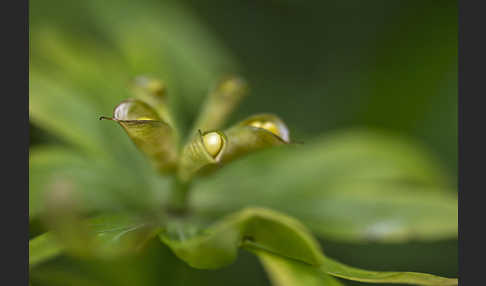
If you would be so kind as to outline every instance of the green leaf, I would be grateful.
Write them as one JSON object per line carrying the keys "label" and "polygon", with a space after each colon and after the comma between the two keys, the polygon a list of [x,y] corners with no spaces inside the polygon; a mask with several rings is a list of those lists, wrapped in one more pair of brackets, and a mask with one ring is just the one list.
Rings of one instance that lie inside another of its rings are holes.
{"label": "green leaf", "polygon": [[293,286],[297,285],[310,286],[320,286],[324,285],[329,286],[344,286],[341,282],[331,276],[324,273],[317,268],[295,260],[287,259],[269,252],[254,250],[255,254],[257,254],[265,269],[273,286]]}
{"label": "green leaf", "polygon": [[350,280],[371,283],[393,283],[406,284],[436,286],[451,286],[458,285],[458,279],[442,277],[430,274],[413,272],[403,272],[381,271],[370,271],[351,267],[327,257],[325,257],[325,261],[319,268],[319,270],[333,276]]}
{"label": "green leaf", "polygon": [[100,215],[92,218],[80,220],[69,217],[70,214],[64,215],[67,219],[60,224],[57,220],[52,231],[40,235],[29,241],[29,263],[31,267],[46,261],[65,252],[73,255],[82,257],[111,258],[123,255],[129,255],[139,252],[160,231],[160,227],[152,220],[135,216],[131,214],[117,214]]}
{"label": "green leaf", "polygon": [[[192,117],[197,111],[205,93],[200,92],[207,89],[208,83],[213,82],[225,73],[236,69],[236,64],[229,53],[222,44],[188,7],[179,1],[153,2],[149,4],[130,1],[113,1],[101,4],[97,1],[86,1],[90,14],[98,24],[97,29],[112,41],[112,45],[121,53],[121,58],[128,64],[127,73],[132,74],[148,74],[164,80],[169,88],[171,105],[175,108],[177,120],[185,130],[190,123],[186,117]],[[111,7],[109,13],[105,13],[107,5]],[[126,11],[131,11],[129,19],[126,16]]]}
{"label": "green leaf", "polygon": [[289,145],[244,158],[231,164],[195,186],[193,200],[195,208],[208,215],[218,215],[250,205],[268,207],[287,213],[301,220],[320,236],[336,240],[357,242],[366,241],[400,242],[410,240],[433,240],[457,236],[457,196],[447,177],[429,154],[417,145],[407,140],[375,132],[359,131],[349,131],[331,134],[320,139],[300,145]]}
{"label": "green leaf", "polygon": [[193,267],[204,269],[215,269],[232,263],[237,257],[238,248],[246,241],[257,241],[264,248],[270,251],[315,265],[321,264],[322,260],[318,243],[307,233],[305,228],[297,221],[282,214],[265,209],[257,208],[248,208],[228,216],[199,234],[187,237],[179,232],[170,233],[166,231],[159,235],[162,241],[170,247],[178,257]]}
{"label": "green leaf", "polygon": [[[29,162],[29,214],[30,220],[46,212],[46,201],[58,191],[65,191],[72,195],[72,199],[77,201],[77,205],[87,212],[106,210],[117,210],[125,208],[142,209],[146,210],[159,207],[167,188],[159,183],[153,185],[149,179],[138,172],[144,169],[123,168],[102,158],[96,159],[87,157],[69,148],[52,146],[38,146],[30,149]],[[148,172],[147,176],[152,175]]]}
{"label": "green leaf", "polygon": [[[29,216],[31,220],[40,214],[44,213],[46,209],[46,201],[52,192],[55,192],[58,188],[68,189],[77,195],[81,196],[83,200],[89,200],[90,194],[94,194],[96,199],[85,205],[90,210],[94,209],[102,205],[109,204],[110,200],[104,195],[109,191],[110,187],[110,176],[104,176],[105,182],[100,182],[99,174],[107,174],[99,164],[91,161],[84,156],[70,149],[61,147],[48,147],[44,146],[40,147],[31,148],[29,159]],[[94,173],[95,169],[98,172]]]}
{"label": "green leaf", "polygon": [[428,274],[409,272],[381,272],[371,271],[350,267],[326,257],[322,252],[318,243],[300,222],[283,214],[268,209],[256,208],[247,208],[224,218],[201,232],[186,231],[182,228],[176,231],[164,231],[159,234],[161,241],[168,245],[177,256],[193,267],[204,269],[215,269],[228,265],[236,259],[239,246],[260,255],[270,263],[277,261],[272,255],[276,255],[281,259],[289,259],[295,262],[281,262],[278,268],[294,266],[297,270],[291,270],[305,273],[310,283],[315,283],[317,279],[327,279],[326,274],[350,280],[365,282],[390,283],[404,283],[422,285],[457,285],[457,279],[450,279]]}
{"label": "green leaf", "polygon": [[[329,285],[322,282],[325,281],[331,285],[343,285],[336,280],[330,278],[332,276],[349,280],[370,283],[393,283],[419,285],[438,286],[458,285],[458,280],[424,273],[411,272],[371,271],[351,267],[324,256],[324,263],[317,267],[303,263],[299,261],[283,258],[269,252],[260,250],[256,247],[250,245],[245,248],[254,253],[261,259],[271,278],[278,285]],[[300,280],[295,279],[303,279],[302,284],[299,284]]]}
{"label": "green leaf", "polygon": [[103,117],[99,119],[109,119],[118,122],[123,128],[134,143],[146,156],[152,160],[157,170],[162,173],[169,172],[175,170],[177,157],[177,148],[176,135],[172,127],[165,122],[161,120],[156,111],[152,109],[149,105],[139,100],[134,99],[130,99],[122,102],[116,106],[113,112],[113,118]]}
{"label": "green leaf", "polygon": [[50,233],[45,233],[34,238],[29,241],[29,267],[34,267],[38,264],[48,260],[57,256],[61,254],[64,248],[54,239]]}
{"label": "green leaf", "polygon": [[31,70],[29,75],[29,115],[31,120],[36,124],[51,131],[70,143],[98,156],[106,156],[106,151],[103,147],[102,133],[102,129],[96,119],[97,113],[93,106],[79,98],[80,96],[71,90],[42,76],[34,70]]}

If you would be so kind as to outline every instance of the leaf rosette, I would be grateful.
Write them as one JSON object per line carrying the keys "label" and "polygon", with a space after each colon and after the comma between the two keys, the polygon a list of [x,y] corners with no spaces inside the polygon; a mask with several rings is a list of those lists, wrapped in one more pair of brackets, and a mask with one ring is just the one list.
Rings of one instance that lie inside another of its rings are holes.
{"label": "leaf rosette", "polygon": [[[144,76],[132,80],[130,87],[136,97],[122,101],[115,108],[111,117],[101,117],[118,123],[133,143],[152,163],[158,176],[141,175],[133,188],[165,188],[169,190],[164,196],[145,199],[154,202],[143,214],[125,213],[113,203],[102,215],[63,208],[61,213],[54,208],[40,216],[52,230],[33,239],[29,244],[31,268],[63,253],[92,257],[116,257],[139,251],[150,241],[157,237],[179,258],[196,269],[217,269],[234,263],[241,248],[257,255],[275,285],[343,285],[337,278],[364,282],[427,285],[457,285],[457,279],[412,272],[381,272],[358,269],[345,265],[326,256],[313,232],[323,237],[347,241],[361,242],[373,239],[384,242],[396,242],[416,238],[425,240],[454,236],[457,232],[455,223],[457,199],[442,190],[449,188],[441,170],[417,149],[368,133],[337,134],[302,148],[276,148],[293,144],[288,127],[279,116],[268,113],[252,115],[226,128],[225,121],[248,92],[246,81],[236,76],[226,77],[210,90],[199,114],[190,128],[176,120],[177,109],[170,104],[166,84],[153,78]],[[53,164],[46,164],[42,157],[34,154],[31,168],[52,166],[52,173],[57,173],[61,161],[75,156],[66,155]],[[88,185],[86,177],[73,177],[70,182]],[[92,150],[103,150],[90,143],[82,143]],[[43,214],[41,205],[36,205],[35,215]],[[111,187],[117,191],[124,183],[117,183]],[[82,168],[87,164],[79,157]],[[34,179],[43,184],[49,180]],[[42,114],[42,110],[35,110],[34,114]],[[206,178],[196,182],[197,177]]]}

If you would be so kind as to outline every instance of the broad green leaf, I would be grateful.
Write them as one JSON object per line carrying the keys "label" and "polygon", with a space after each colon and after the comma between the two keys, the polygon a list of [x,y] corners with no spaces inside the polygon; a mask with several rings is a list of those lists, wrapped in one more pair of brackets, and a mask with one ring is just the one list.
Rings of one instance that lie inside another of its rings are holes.
{"label": "broad green leaf", "polygon": [[177,146],[176,135],[172,127],[160,119],[159,114],[147,104],[142,101],[134,99],[130,99],[122,102],[116,106],[113,112],[113,118],[103,117],[99,119],[109,119],[118,122],[123,128],[134,143],[146,156],[152,160],[156,169],[162,173],[169,172],[175,170],[177,157]]}
{"label": "broad green leaf", "polygon": [[103,147],[103,139],[102,128],[96,120],[97,114],[96,110],[88,103],[82,100],[72,90],[67,89],[51,80],[45,78],[35,71],[30,71],[29,82],[29,115],[31,120],[36,124],[58,135],[64,140],[87,151],[98,156],[106,156],[106,151]]}
{"label": "broad green leaf", "polygon": [[138,252],[152,239],[156,236],[160,230],[159,221],[145,217],[137,216],[129,213],[127,214],[115,214],[101,215],[90,219],[86,224],[92,234],[94,234],[96,243],[95,254],[98,255],[113,256],[123,254],[128,254]]}
{"label": "broad green leaf", "polygon": [[82,257],[108,258],[137,253],[160,231],[160,227],[155,221],[129,214],[112,214],[100,215],[92,218],[80,220],[71,218],[69,214],[65,214],[63,219],[69,217],[60,224],[59,221],[54,221],[53,230],[33,238],[29,243],[29,263],[31,267],[46,261],[65,252]]}
{"label": "broad green leaf", "polygon": [[103,41],[97,41],[90,37],[80,34],[71,34],[61,30],[58,26],[46,25],[36,25],[31,35],[31,46],[36,47],[31,50],[30,64],[37,72],[31,77],[37,77],[39,73],[77,91],[76,95],[101,110],[97,112],[107,112],[112,110],[112,106],[130,95],[129,91],[126,86],[131,74],[126,63],[113,46]]}
{"label": "broad green leaf", "polygon": [[396,242],[410,240],[429,240],[453,237],[457,236],[457,197],[447,178],[429,154],[418,146],[403,139],[375,132],[359,131],[349,131],[331,134],[321,139],[299,145],[292,145],[260,153],[234,162],[195,186],[193,196],[194,206],[200,211],[210,215],[233,211],[248,205],[268,207],[285,212],[301,220],[320,236],[343,241],[365,241],[374,240],[386,242]]}
{"label": "broad green leaf", "polygon": [[178,257],[193,267],[204,269],[216,269],[232,263],[237,258],[238,248],[246,241],[256,241],[263,248],[270,251],[315,265],[322,263],[319,245],[299,222],[285,215],[265,209],[257,208],[248,208],[231,215],[211,226],[201,233],[190,236],[180,235],[181,232],[163,232],[159,235],[162,241],[170,247]]}
{"label": "broad green leaf", "polygon": [[271,281],[273,286],[294,286],[298,285],[307,286],[320,286],[324,285],[329,286],[344,286],[341,282],[331,276],[324,273],[317,268],[295,260],[283,258],[283,257],[264,251],[254,251],[257,255],[262,263]]}
{"label": "broad green leaf", "polygon": [[31,220],[38,215],[44,213],[46,209],[46,201],[49,196],[60,189],[64,189],[79,196],[84,200],[89,198],[89,194],[95,194],[96,199],[85,205],[91,209],[104,204],[110,204],[109,199],[104,195],[109,191],[111,182],[109,176],[104,177],[105,181],[101,182],[98,174],[107,174],[99,165],[91,161],[84,156],[67,148],[57,147],[49,147],[45,146],[31,149],[29,159],[29,216]]}
{"label": "broad green leaf", "polygon": [[45,233],[34,238],[29,241],[29,267],[35,267],[39,263],[41,263],[57,256],[61,254],[64,248],[54,239],[50,233]]}
{"label": "broad green leaf", "polygon": [[322,252],[318,243],[300,222],[288,216],[268,209],[256,208],[247,208],[226,217],[204,230],[199,232],[179,230],[175,231],[164,231],[159,234],[160,239],[171,248],[176,255],[193,267],[204,269],[214,269],[223,267],[234,262],[238,253],[238,248],[242,247],[259,255],[263,252],[263,259],[271,260],[272,255],[276,255],[281,259],[289,259],[295,262],[281,262],[278,267],[293,265],[309,279],[309,283],[315,283],[320,276],[323,280],[328,275],[363,282],[390,283],[400,283],[422,285],[457,285],[457,279],[450,279],[428,274],[409,272],[383,272],[371,271],[350,267],[326,257]]}
{"label": "broad green leaf", "polygon": [[89,158],[66,147],[44,146],[40,146],[30,149],[29,164],[29,214],[30,220],[46,211],[46,200],[60,192],[68,193],[77,201],[77,205],[87,212],[98,210],[117,210],[125,208],[129,208],[149,210],[160,207],[160,203],[164,200],[168,190],[161,180],[151,182],[148,178],[139,175],[136,170],[113,165],[105,160]]}
{"label": "broad green leaf", "polygon": [[442,277],[425,273],[409,272],[373,271],[365,270],[352,267],[346,265],[325,256],[323,264],[317,267],[298,261],[281,257],[266,251],[259,250],[257,246],[249,245],[245,248],[254,253],[261,259],[271,278],[276,285],[329,285],[343,285],[336,280],[328,276],[332,276],[349,280],[370,283],[391,283],[436,286],[451,286],[458,285],[458,279]]}
{"label": "broad green leaf", "polygon": [[371,283],[391,283],[406,284],[436,286],[451,286],[458,285],[458,279],[452,278],[447,278],[425,273],[409,272],[376,271],[370,271],[348,266],[344,264],[327,257],[325,257],[325,261],[319,268],[319,270],[330,275],[349,280]]}

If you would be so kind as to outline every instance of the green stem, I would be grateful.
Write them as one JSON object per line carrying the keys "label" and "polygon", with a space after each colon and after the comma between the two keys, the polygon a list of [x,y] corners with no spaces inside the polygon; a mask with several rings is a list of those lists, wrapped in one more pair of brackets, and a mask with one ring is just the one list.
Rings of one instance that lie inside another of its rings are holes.
{"label": "green stem", "polygon": [[175,177],[173,184],[171,194],[169,200],[169,212],[177,214],[183,214],[187,212],[188,208],[188,196],[190,187],[190,183],[186,182],[183,182]]}

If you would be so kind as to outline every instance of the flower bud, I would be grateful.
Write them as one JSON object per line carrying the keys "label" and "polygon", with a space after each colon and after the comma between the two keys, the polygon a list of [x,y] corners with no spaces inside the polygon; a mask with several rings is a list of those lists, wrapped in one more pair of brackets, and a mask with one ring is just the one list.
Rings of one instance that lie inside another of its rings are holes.
{"label": "flower bud", "polygon": [[177,157],[177,153],[176,140],[174,134],[173,128],[165,122],[161,120],[156,111],[147,104],[142,101],[134,99],[130,99],[122,102],[114,108],[113,118],[107,118],[118,122],[123,128],[134,143],[154,164],[156,169],[163,173],[175,170]]}
{"label": "flower bud", "polygon": [[163,82],[156,79],[145,76],[137,76],[131,83],[130,88],[137,98],[145,102],[155,110],[160,118],[165,122],[174,127],[174,121],[170,111],[166,85]]}
{"label": "flower bud", "polygon": [[199,132],[184,148],[180,159],[178,175],[182,181],[187,181],[189,180],[198,173],[204,173],[204,171],[212,170],[211,166],[218,164],[221,160],[221,157],[224,153],[227,144],[227,140],[225,134],[219,131],[212,131],[204,133]]}
{"label": "flower bud", "polygon": [[199,115],[193,127],[193,134],[198,130],[215,130],[220,128],[225,122],[230,113],[234,110],[241,100],[247,93],[248,88],[246,83],[241,77],[232,76],[224,79],[215,86],[208,96],[200,114]]}

